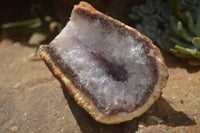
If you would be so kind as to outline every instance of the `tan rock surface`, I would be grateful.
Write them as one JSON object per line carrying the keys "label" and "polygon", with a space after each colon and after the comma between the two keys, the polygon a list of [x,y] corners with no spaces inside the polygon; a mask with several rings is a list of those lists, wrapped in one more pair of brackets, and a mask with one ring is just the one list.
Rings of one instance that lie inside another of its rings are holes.
{"label": "tan rock surface", "polygon": [[35,49],[22,46],[18,42],[13,45],[9,45],[0,50],[0,59],[1,63],[0,68],[0,132],[5,133],[15,132],[26,133],[74,133],[130,133],[135,132],[139,133],[174,132],[181,132],[185,133],[190,132],[195,133],[200,133],[200,68],[187,67],[184,63],[170,55],[165,55],[166,63],[169,68],[169,80],[166,88],[164,88],[162,97],[144,114],[142,116],[131,121],[116,125],[104,125],[96,122],[81,108],[74,101],[68,94],[66,90],[63,90],[60,84],[52,75],[42,60],[38,57],[33,57]]}

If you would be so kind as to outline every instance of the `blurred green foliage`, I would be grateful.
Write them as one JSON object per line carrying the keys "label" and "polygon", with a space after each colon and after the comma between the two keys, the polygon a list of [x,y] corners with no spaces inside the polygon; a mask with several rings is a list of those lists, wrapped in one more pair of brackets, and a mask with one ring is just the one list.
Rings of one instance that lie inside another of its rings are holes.
{"label": "blurred green foliage", "polygon": [[[47,35],[47,40],[49,41],[45,41],[43,42],[47,43],[55,37],[55,32],[58,33],[61,31],[62,27],[62,26],[60,23],[56,22],[56,25],[53,30],[50,28],[50,24],[56,21],[51,17],[53,16],[49,16],[48,13],[51,12],[52,8],[51,3],[45,0],[40,0],[40,1],[31,5],[30,10],[32,16],[30,16],[30,19],[21,21],[6,23],[2,24],[0,27],[9,31],[15,31],[18,35],[25,36],[29,36],[36,32],[43,33]],[[52,15],[51,13],[50,15]],[[41,43],[43,43],[42,41]],[[40,45],[39,43],[38,45]]]}
{"label": "blurred green foliage", "polygon": [[143,4],[136,6],[132,7],[131,15],[130,13],[129,16],[136,23],[135,27],[143,34],[149,37],[157,45],[162,49],[166,51],[171,53],[177,57],[192,60],[197,63],[193,65],[200,65],[200,0],[159,0],[161,1],[155,0],[146,0]]}

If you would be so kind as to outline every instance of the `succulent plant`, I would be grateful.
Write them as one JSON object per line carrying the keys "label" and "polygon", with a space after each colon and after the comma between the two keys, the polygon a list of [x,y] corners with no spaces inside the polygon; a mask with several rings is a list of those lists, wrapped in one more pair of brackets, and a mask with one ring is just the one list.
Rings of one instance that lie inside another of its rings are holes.
{"label": "succulent plant", "polygon": [[132,7],[132,13],[129,15],[131,19],[138,23],[135,25],[137,30],[144,34],[153,40],[154,43],[164,50],[171,53],[177,57],[187,59],[189,65],[200,65],[200,0],[169,0],[171,1],[163,0],[159,1],[147,0],[145,3],[136,7]]}
{"label": "succulent plant", "polygon": [[[198,0],[188,1],[190,0],[181,0],[183,1],[177,0],[170,0],[170,3],[172,11],[172,12],[176,15],[171,17],[171,29],[175,35],[174,37],[170,37],[170,41],[174,44],[174,48],[169,49],[171,53],[178,57],[183,58],[189,59],[188,61],[189,65],[200,65],[200,1]],[[174,8],[174,6],[178,7],[179,8]]]}
{"label": "succulent plant", "polygon": [[168,39],[171,33],[169,32],[171,32],[169,28],[170,26],[170,20],[169,16],[171,16],[171,12],[170,7],[168,0],[159,0],[161,1],[155,0],[147,0],[145,3],[139,6],[132,7],[132,11],[130,15],[128,16],[136,22],[136,25],[134,25],[138,31],[139,30],[142,33],[147,36],[154,41],[154,43],[164,50],[168,52],[170,48],[173,48],[173,44],[171,43],[170,43],[169,39]]}

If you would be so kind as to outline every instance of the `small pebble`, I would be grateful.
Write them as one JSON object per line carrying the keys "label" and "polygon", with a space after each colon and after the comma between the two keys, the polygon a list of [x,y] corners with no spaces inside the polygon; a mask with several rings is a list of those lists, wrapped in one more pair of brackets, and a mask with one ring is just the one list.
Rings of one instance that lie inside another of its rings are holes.
{"label": "small pebble", "polygon": [[14,88],[18,88],[20,86],[20,82],[18,82],[12,87]]}
{"label": "small pebble", "polygon": [[138,128],[143,128],[145,126],[141,124],[139,126],[138,124]]}
{"label": "small pebble", "polygon": [[148,117],[157,123],[160,124],[165,123],[164,120],[163,120],[160,118],[156,116],[150,116]]}
{"label": "small pebble", "polygon": [[17,126],[12,126],[11,129],[11,131],[15,132],[19,131],[19,127]]}
{"label": "small pebble", "polygon": [[181,101],[179,102],[183,104],[184,103],[183,100],[179,100]]}

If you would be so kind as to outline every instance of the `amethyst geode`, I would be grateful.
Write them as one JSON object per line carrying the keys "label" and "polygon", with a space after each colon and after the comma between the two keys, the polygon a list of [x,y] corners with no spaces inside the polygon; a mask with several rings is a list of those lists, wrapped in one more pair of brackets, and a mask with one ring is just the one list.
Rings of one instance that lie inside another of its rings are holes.
{"label": "amethyst geode", "polygon": [[[165,85],[168,77],[167,68],[164,64],[163,59],[159,51],[152,43],[149,39],[145,37],[135,30],[123,24],[118,21],[106,16],[93,8],[88,4],[83,2],[75,7],[72,12],[70,20],[60,34],[47,46],[41,46],[41,56],[46,62],[50,69],[65,85],[79,105],[83,107],[89,114],[99,122],[108,123],[117,123],[128,120],[140,115],[149,108],[152,103],[160,96],[161,90]],[[131,118],[124,118],[127,113],[127,117],[133,117]],[[72,92],[74,88],[76,92]],[[138,109],[140,112],[136,113]]]}

